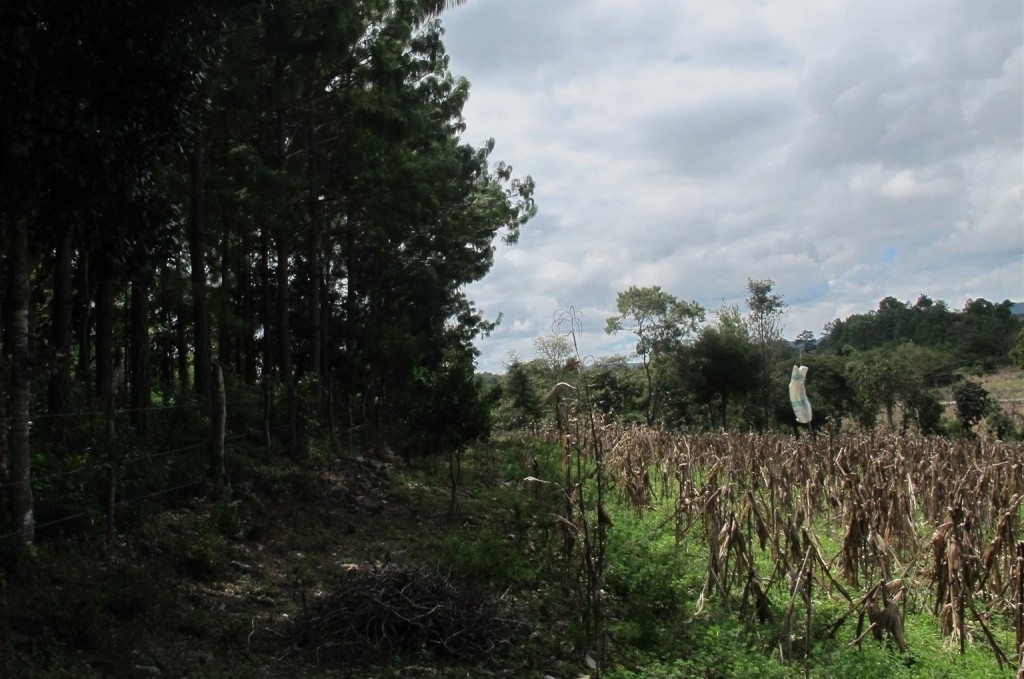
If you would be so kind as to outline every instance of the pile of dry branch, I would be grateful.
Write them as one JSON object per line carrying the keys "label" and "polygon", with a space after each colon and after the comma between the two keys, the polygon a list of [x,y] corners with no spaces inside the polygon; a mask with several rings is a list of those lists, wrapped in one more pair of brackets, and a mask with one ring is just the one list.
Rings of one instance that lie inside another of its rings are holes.
{"label": "pile of dry branch", "polygon": [[514,643],[528,627],[523,618],[521,607],[507,599],[490,595],[479,589],[453,579],[450,573],[428,568],[387,565],[380,567],[350,567],[347,574],[338,581],[331,591],[316,599],[297,622],[297,644],[315,652],[319,660],[358,660],[396,651],[427,649],[437,654],[471,662],[484,661],[497,647]]}

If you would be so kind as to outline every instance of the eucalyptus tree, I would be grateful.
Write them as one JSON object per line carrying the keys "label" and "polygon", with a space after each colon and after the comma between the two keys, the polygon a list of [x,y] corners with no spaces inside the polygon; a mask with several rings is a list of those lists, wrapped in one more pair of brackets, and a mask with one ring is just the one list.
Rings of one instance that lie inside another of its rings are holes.
{"label": "eucalyptus tree", "polygon": [[539,358],[547,369],[547,377],[550,382],[549,387],[562,380],[564,375],[571,366],[571,360],[575,355],[575,351],[569,339],[563,335],[557,334],[535,337],[533,343]]}
{"label": "eucalyptus tree", "polygon": [[616,302],[619,315],[610,317],[606,323],[606,332],[613,335],[623,330],[635,335],[637,340],[635,352],[641,359],[647,385],[646,419],[649,425],[654,423],[657,415],[664,368],[660,360],[667,355],[672,348],[693,334],[704,318],[705,311],[699,303],[681,301],[658,286],[644,287],[632,286],[618,294]]}
{"label": "eucalyptus tree", "polygon": [[783,317],[787,306],[782,297],[774,291],[775,283],[771,279],[755,280],[749,278],[747,284],[748,296],[746,302],[748,310],[747,320],[752,338],[759,351],[760,357],[761,403],[764,426],[768,426],[772,400],[772,371],[774,360],[778,353],[778,346],[782,337]]}

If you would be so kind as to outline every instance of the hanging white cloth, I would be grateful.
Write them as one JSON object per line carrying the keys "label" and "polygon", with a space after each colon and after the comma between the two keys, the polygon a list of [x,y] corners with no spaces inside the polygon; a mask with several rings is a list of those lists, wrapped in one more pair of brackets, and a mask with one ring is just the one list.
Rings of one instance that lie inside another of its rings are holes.
{"label": "hanging white cloth", "polygon": [[809,424],[812,419],[812,412],[811,405],[806,393],[805,380],[808,369],[806,366],[793,366],[791,374],[791,380],[789,384],[789,393],[792,406],[797,422],[804,424]]}

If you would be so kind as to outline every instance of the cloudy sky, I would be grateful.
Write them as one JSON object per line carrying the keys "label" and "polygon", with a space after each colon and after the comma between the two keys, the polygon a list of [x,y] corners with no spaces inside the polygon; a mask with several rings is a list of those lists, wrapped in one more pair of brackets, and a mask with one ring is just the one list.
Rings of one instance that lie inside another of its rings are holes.
{"label": "cloudy sky", "polygon": [[711,309],[744,301],[747,278],[771,278],[789,305],[784,334],[790,338],[807,328],[819,334],[827,321],[874,309],[887,294],[912,303],[922,292],[960,309],[966,298],[1024,301],[1024,4],[1019,0],[555,0],[471,0],[442,14],[452,71],[471,80],[465,142],[497,141],[493,157],[536,179],[539,215],[524,228],[519,245],[499,248],[492,272],[468,292],[490,319],[503,313],[501,326],[481,343],[480,369],[500,372],[511,350],[526,360],[534,356],[533,338],[551,333],[552,313],[571,304],[582,313],[581,350],[596,356],[632,351],[630,338],[604,335],[605,318],[615,313],[615,294],[631,285],[655,286]]}

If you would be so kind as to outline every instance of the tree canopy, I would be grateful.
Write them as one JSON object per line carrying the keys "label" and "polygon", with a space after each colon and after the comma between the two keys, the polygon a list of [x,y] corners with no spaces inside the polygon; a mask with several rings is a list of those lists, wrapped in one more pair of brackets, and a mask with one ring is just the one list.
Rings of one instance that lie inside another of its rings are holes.
{"label": "tree canopy", "polygon": [[636,354],[641,358],[648,386],[647,420],[649,424],[653,423],[656,415],[663,367],[657,360],[667,354],[672,346],[693,333],[704,318],[705,310],[698,303],[681,301],[657,286],[641,287],[632,286],[617,295],[616,305],[620,315],[608,318],[605,332],[612,334],[622,331],[629,332],[636,336]]}
{"label": "tree canopy", "polygon": [[[485,398],[475,381],[473,339],[493,327],[466,295],[465,286],[489,272],[497,245],[516,243],[521,229],[536,212],[533,180],[492,159],[493,140],[474,147],[461,140],[469,83],[450,71],[437,12],[457,3],[415,0],[287,0],[275,3],[123,2],[72,4],[35,0],[0,7],[0,219],[5,321],[8,463],[15,522],[31,542],[31,462],[28,421],[41,407],[32,394],[48,393],[46,410],[61,418],[87,409],[122,385],[131,398],[133,426],[143,434],[149,404],[191,391],[203,402],[211,397],[213,367],[265,394],[265,409],[283,408],[292,454],[303,454],[303,422],[328,423],[340,417],[363,440],[385,439],[409,454],[459,446],[487,431],[487,417],[454,415]],[[35,455],[66,455],[67,436],[44,448]]]}

